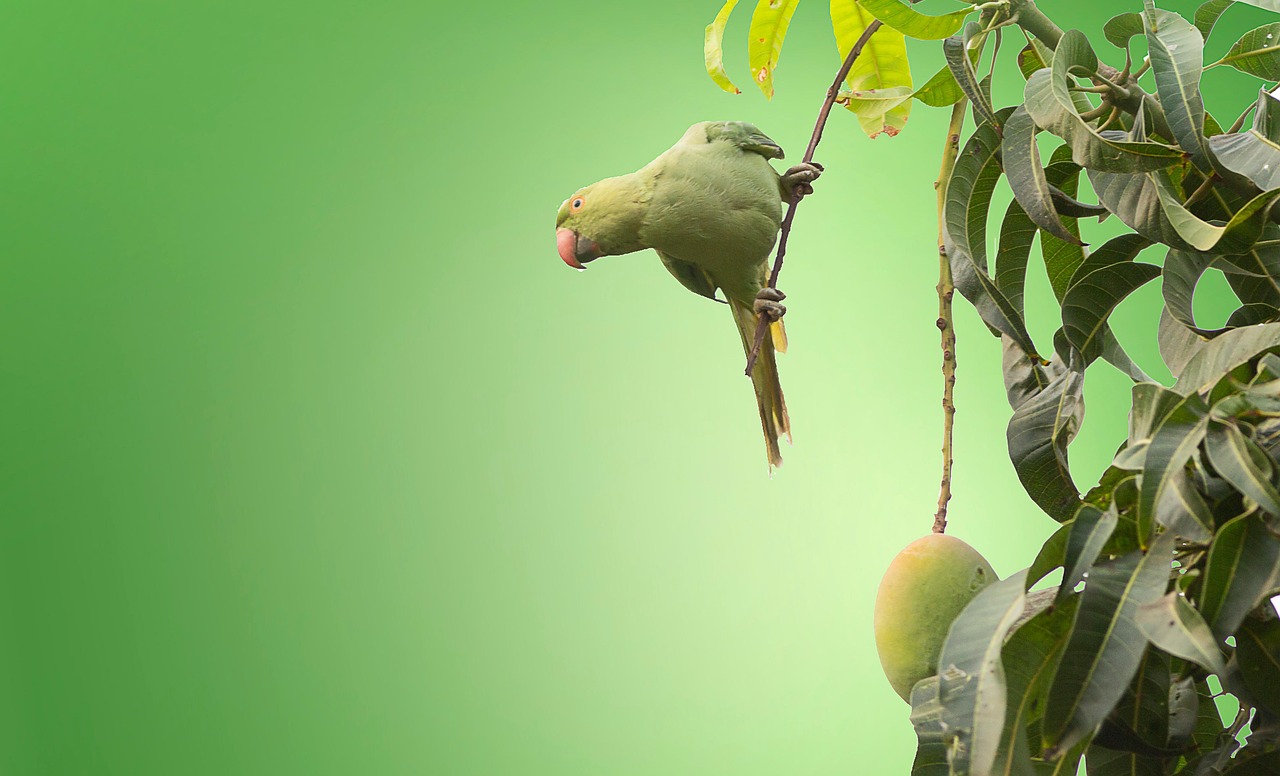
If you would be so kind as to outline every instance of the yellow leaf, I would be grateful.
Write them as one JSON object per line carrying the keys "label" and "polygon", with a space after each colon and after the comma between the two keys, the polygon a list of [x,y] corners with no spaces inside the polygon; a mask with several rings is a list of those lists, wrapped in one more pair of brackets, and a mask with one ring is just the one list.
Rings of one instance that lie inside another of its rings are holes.
{"label": "yellow leaf", "polygon": [[755,81],[767,98],[771,98],[773,94],[773,73],[777,66],[781,50],[791,18],[800,0],[758,0],[750,26],[748,51],[751,70]]}
{"label": "yellow leaf", "polygon": [[[870,37],[845,81],[853,92],[864,92],[905,87],[910,90],[912,83],[904,35],[891,27],[883,26]],[[872,101],[885,108],[883,113],[876,113],[866,101],[845,103],[858,115],[859,122],[867,136],[874,137],[882,133],[894,136],[904,127],[913,103],[909,99],[896,103],[891,100],[878,100]],[[855,0],[830,0],[833,26],[841,58],[846,57],[858,39],[876,18]]]}
{"label": "yellow leaf", "polygon": [[704,52],[706,68],[712,80],[724,90],[733,94],[739,94],[740,90],[732,82],[728,77],[724,69],[722,45],[724,30],[730,15],[739,0],[727,0],[712,23],[706,27],[704,41]]}

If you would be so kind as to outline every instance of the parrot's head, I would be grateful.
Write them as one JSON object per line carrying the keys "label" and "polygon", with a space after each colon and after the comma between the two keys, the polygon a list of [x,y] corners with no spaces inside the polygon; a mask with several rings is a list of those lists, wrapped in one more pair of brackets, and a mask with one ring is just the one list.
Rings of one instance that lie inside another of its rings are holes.
{"label": "parrot's head", "polygon": [[646,203],[642,193],[626,175],[600,181],[577,191],[559,207],[556,224],[556,236],[559,255],[568,265],[577,269],[585,269],[585,264],[601,256],[625,254],[643,249],[639,234]]}

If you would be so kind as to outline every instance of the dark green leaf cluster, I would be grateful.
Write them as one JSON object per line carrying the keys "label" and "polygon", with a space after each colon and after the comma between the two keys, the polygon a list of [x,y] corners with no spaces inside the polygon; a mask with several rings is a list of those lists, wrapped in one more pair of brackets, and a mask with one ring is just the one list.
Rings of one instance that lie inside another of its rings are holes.
{"label": "dark green leaf cluster", "polygon": [[[1191,22],[1146,0],[1141,13],[1119,14],[1100,35],[1126,54],[1122,70],[1103,64],[1085,33],[1058,29],[1028,0],[987,7],[943,46],[953,76],[971,106],[976,129],[964,140],[946,188],[943,221],[954,284],[1003,344],[1005,387],[1013,412],[1006,439],[1020,481],[1037,505],[1062,525],[1027,570],[985,589],[954,622],[939,661],[939,674],[916,685],[911,716],[919,738],[915,774],[1074,774],[1082,758],[1090,774],[1280,774],[1280,621],[1269,600],[1280,591],[1280,213],[1280,94],[1261,89],[1251,119],[1224,130],[1205,110],[1200,90],[1205,36],[1231,2],[1210,0]],[[1082,495],[1071,474],[1067,450],[1083,418],[1085,369],[1102,358],[1135,381],[1129,433],[1097,487]],[[1107,324],[1112,311],[1133,291],[1155,280],[1163,291],[1160,352],[1178,381],[1171,389],[1154,382],[1129,358]],[[1030,36],[1017,61],[1025,85],[1022,104],[997,109],[977,68],[984,42],[1015,24]],[[1034,343],[1026,325],[1023,284],[1036,235],[1063,322],[1051,343]],[[1261,77],[1280,78],[1280,23],[1244,35],[1218,63]],[[1199,281],[1210,268],[1222,271],[1242,303],[1221,328],[1197,322],[1191,303]],[[1081,238],[1080,218],[1113,216],[1130,230],[1090,250]],[[1013,194],[992,253],[986,231],[992,200],[1002,180]],[[1241,712],[1229,725],[1219,719],[1211,686],[1235,697]],[[1098,197],[1096,206],[1076,199],[1082,174]],[[1136,68],[1128,49],[1135,40],[1145,41],[1147,60]],[[1049,591],[1027,592],[1041,580],[1060,572],[1061,584]],[[1046,160],[1039,153],[1045,134],[1060,142]],[[1163,265],[1137,260],[1154,246]]]}

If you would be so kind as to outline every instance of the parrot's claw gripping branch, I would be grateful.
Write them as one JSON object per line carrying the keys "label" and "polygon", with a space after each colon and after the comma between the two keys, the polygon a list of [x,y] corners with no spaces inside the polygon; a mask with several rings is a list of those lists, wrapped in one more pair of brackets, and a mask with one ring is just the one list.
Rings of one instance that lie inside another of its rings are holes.
{"label": "parrot's claw gripping branch", "polygon": [[781,319],[786,311],[786,307],[779,303],[787,296],[776,288],[766,287],[758,293],[753,305],[753,309],[757,316],[765,317],[771,322],[775,322]]}
{"label": "parrot's claw gripping branch", "polygon": [[805,162],[792,167],[782,176],[781,183],[784,190],[788,195],[787,201],[792,204],[796,203],[804,196],[812,194],[814,190],[812,184],[821,174],[824,170],[823,166],[815,162]]}
{"label": "parrot's claw gripping branch", "polygon": [[[805,195],[812,193],[812,181],[822,173],[824,167],[812,162],[826,123],[841,87],[869,39],[883,24],[878,20],[873,20],[866,28],[850,50],[827,92],[801,163],[790,169],[783,177],[783,185],[790,193],[789,206],[781,226],[776,255],[767,287],[775,290],[783,263],[788,237],[799,203]],[[769,312],[761,308],[759,298],[756,303],[757,321],[752,346],[747,359],[745,374],[751,376],[768,327],[777,318],[771,318]]]}

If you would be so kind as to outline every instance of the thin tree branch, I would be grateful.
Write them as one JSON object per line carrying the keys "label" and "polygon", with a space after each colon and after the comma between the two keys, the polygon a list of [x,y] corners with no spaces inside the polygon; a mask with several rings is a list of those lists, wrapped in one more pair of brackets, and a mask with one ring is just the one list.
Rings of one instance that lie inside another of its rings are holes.
{"label": "thin tree branch", "polygon": [[[883,24],[878,20],[873,20],[865,29],[851,49],[826,94],[803,158],[802,163],[811,163],[830,113],[839,93],[841,85],[845,80],[869,39]],[[783,265],[787,242],[796,211],[803,195],[797,194],[789,204],[787,212],[782,223],[776,255],[767,286],[776,289],[779,275]],[[768,316],[762,313],[758,318],[751,349],[747,358],[745,374],[751,375],[770,322]]]}
{"label": "thin tree branch", "polygon": [[946,528],[948,503],[951,497],[951,478],[953,458],[952,441],[955,409],[954,396],[956,361],[955,353],[956,341],[952,310],[952,303],[955,289],[946,247],[945,208],[948,183],[958,155],[960,136],[965,116],[966,100],[962,99],[953,108],[943,153],[939,175],[935,187],[937,192],[939,279],[937,290],[939,302],[939,316],[936,323],[941,335],[943,390],[942,474],[938,504],[932,529],[933,533],[944,533]]}

